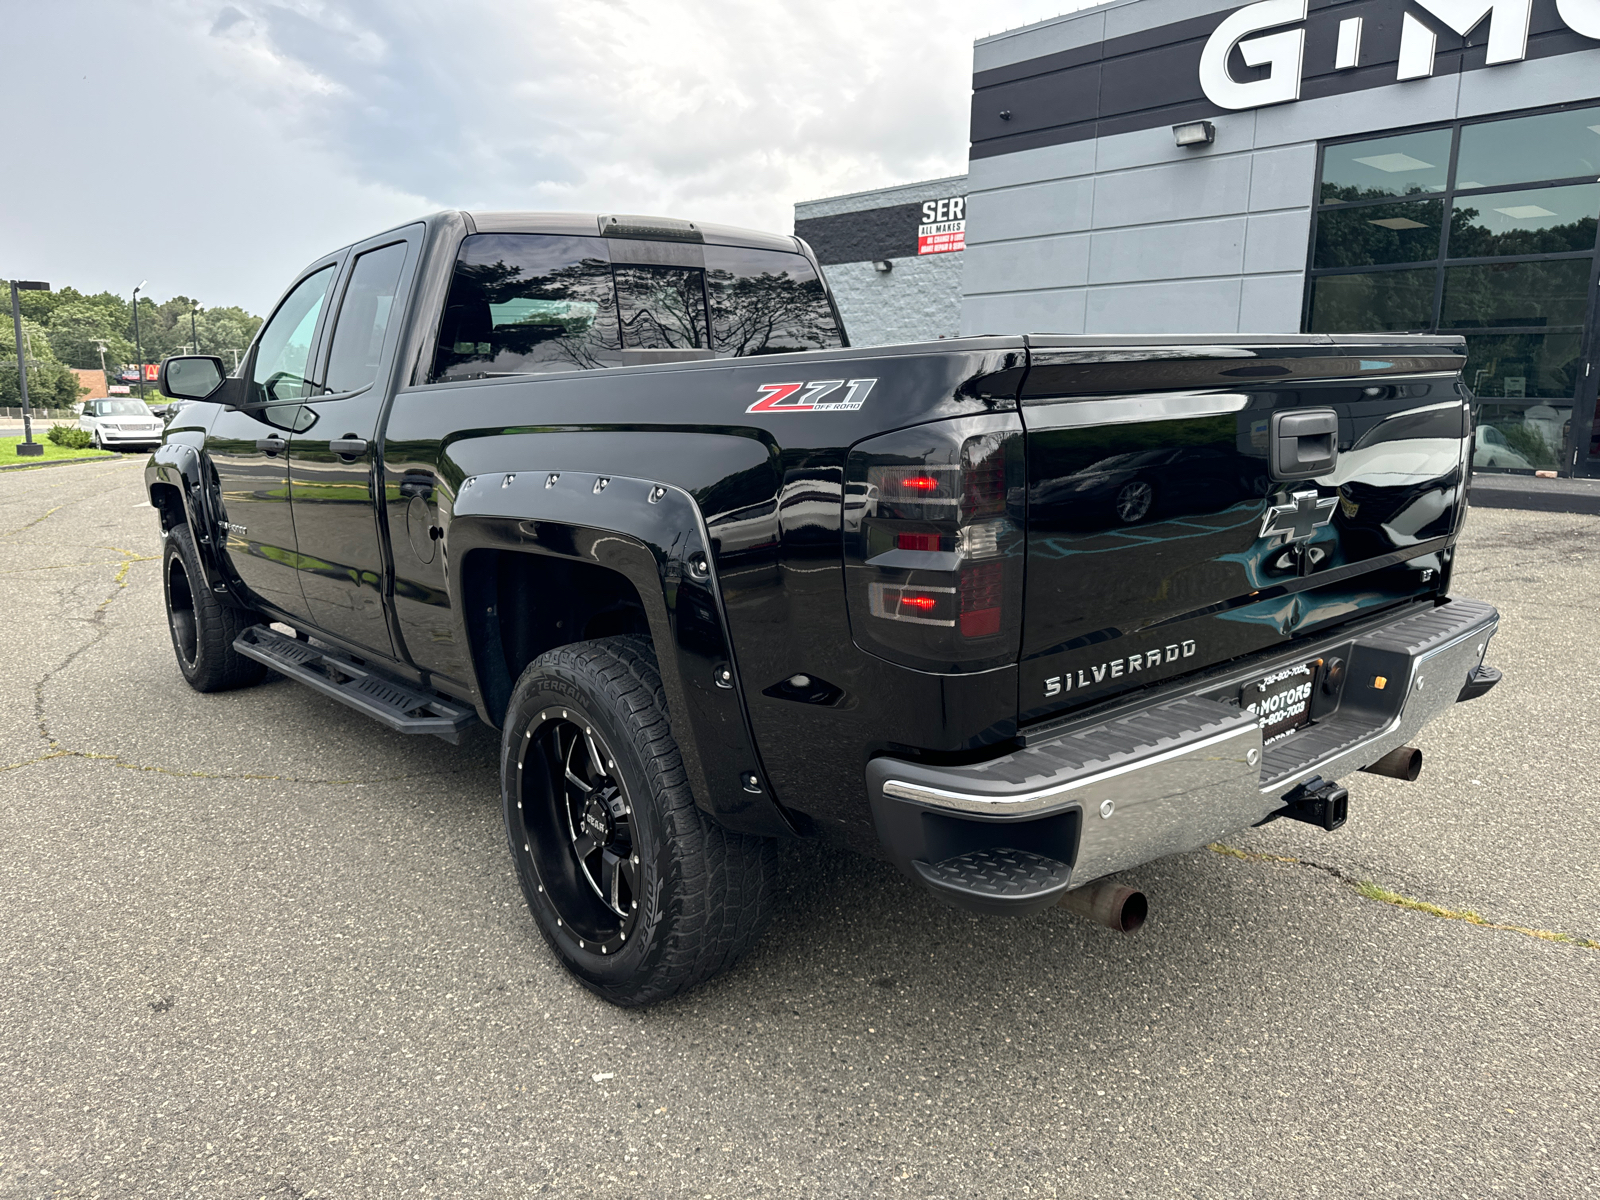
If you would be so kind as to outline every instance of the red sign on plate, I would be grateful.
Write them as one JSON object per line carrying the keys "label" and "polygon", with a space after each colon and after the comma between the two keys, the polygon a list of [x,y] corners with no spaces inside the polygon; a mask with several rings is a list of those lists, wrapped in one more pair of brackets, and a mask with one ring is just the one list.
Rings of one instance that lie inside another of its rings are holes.
{"label": "red sign on plate", "polygon": [[143,367],[143,377],[146,382],[157,382],[159,375],[159,364],[145,364]]}

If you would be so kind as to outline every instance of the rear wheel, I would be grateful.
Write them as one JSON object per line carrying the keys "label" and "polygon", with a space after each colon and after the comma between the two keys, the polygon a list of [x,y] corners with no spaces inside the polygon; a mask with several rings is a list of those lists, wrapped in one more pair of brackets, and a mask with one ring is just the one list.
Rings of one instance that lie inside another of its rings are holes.
{"label": "rear wheel", "polygon": [[255,615],[221,604],[205,585],[192,535],[187,524],[178,524],[168,532],[163,559],[163,584],[170,631],[180,671],[191,687],[200,692],[212,692],[252,685],[260,681],[267,669],[263,664],[239,654],[232,646],[240,631],[258,622]]}
{"label": "rear wheel", "polygon": [[1132,524],[1142,520],[1150,513],[1154,500],[1154,490],[1151,484],[1142,480],[1135,480],[1124,485],[1117,495],[1116,502],[1117,515],[1122,522]]}
{"label": "rear wheel", "polygon": [[522,888],[540,931],[566,967],[593,992],[618,1005],[650,1004],[693,987],[735,963],[758,939],[772,901],[776,851],[771,840],[733,833],[710,822],[693,803],[669,725],[654,656],[643,638],[613,637],[560,648],[541,657],[524,671],[507,710],[502,745],[503,801],[508,840]]}

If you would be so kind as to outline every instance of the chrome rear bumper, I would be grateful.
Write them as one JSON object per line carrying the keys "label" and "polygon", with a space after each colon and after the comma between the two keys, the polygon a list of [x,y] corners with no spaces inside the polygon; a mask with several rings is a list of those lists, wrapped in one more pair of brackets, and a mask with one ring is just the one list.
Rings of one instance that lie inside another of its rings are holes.
{"label": "chrome rear bumper", "polygon": [[[1285,794],[1316,775],[1330,780],[1364,767],[1410,741],[1420,729],[1457,701],[1499,624],[1495,609],[1478,601],[1456,600],[1369,630],[1344,647],[1347,675],[1335,709],[1304,729],[1264,747],[1258,720],[1237,704],[1239,681],[1230,681],[1106,720],[1074,726],[1003,757],[970,766],[944,767],[888,758],[875,759],[867,767],[869,794],[881,841],[892,860],[946,899],[981,912],[1027,912],[1052,904],[1061,891],[1163,856],[1190,850],[1260,821],[1283,808]],[[1055,882],[1052,894],[1013,881],[996,891],[986,853],[1025,851],[1060,868],[1038,874]],[[1252,667],[1252,675],[1276,668],[1270,662]]]}

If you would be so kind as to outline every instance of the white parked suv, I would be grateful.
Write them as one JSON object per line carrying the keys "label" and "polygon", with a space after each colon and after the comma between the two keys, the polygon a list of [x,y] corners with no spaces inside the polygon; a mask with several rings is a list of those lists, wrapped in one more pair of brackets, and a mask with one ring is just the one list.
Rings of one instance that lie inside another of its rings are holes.
{"label": "white parked suv", "polygon": [[132,397],[108,397],[86,401],[77,425],[92,432],[95,448],[108,449],[153,447],[162,441],[163,424],[142,400]]}

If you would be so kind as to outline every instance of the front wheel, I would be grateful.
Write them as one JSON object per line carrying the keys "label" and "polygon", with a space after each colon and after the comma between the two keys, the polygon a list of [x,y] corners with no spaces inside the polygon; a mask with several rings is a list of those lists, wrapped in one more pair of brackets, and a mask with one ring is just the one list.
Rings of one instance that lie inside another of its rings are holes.
{"label": "front wheel", "polygon": [[163,558],[163,584],[170,631],[180,671],[191,687],[200,692],[212,692],[248,686],[259,682],[267,672],[265,665],[238,653],[232,644],[242,630],[256,622],[252,615],[220,603],[206,586],[191,532],[187,524],[178,524],[168,532]]}
{"label": "front wheel", "polygon": [[569,971],[600,997],[625,1007],[652,1003],[689,989],[734,964],[758,939],[772,903],[776,851],[771,840],[730,832],[710,822],[694,804],[667,718],[664,696],[649,642],[633,637],[613,637],[557,648],[532,663],[519,680],[506,714],[502,744],[503,805],[509,845],[522,889],[541,933]]}
{"label": "front wheel", "polygon": [[1149,483],[1142,480],[1135,480],[1124,485],[1116,497],[1115,506],[1118,517],[1123,523],[1132,524],[1143,520],[1151,511],[1154,501],[1154,489]]}

